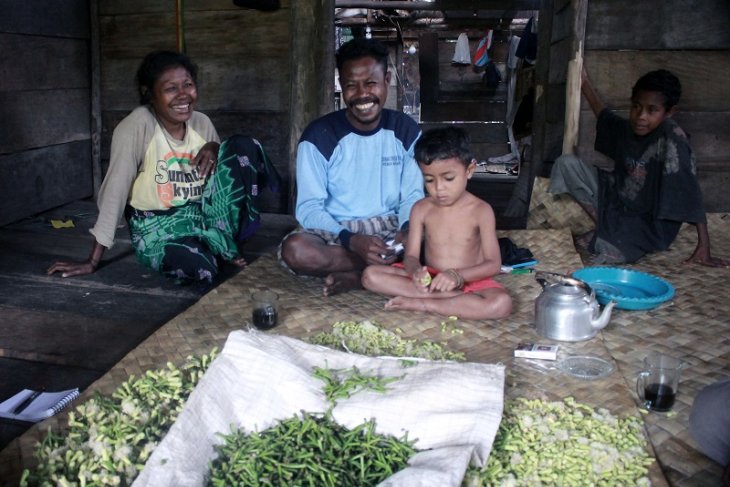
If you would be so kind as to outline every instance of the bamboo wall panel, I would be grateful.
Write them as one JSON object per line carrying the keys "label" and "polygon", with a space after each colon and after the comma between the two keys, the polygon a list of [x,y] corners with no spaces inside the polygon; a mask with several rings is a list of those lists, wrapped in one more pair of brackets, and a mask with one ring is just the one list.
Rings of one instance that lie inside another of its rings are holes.
{"label": "bamboo wall panel", "polygon": [[57,37],[88,38],[89,28],[89,0],[68,0],[34,1],[13,0],[2,2],[2,15],[0,15],[0,32]]}
{"label": "bamboo wall panel", "polygon": [[[170,11],[171,7],[174,8],[174,2],[164,2],[144,0],[102,0],[99,10],[101,15],[115,15],[135,13],[144,13],[163,12]],[[232,0],[185,0],[185,12],[203,11],[236,10],[246,10],[235,5]],[[288,5],[289,1],[285,0],[281,2],[282,6]]]}
{"label": "bamboo wall panel", "polygon": [[730,49],[730,3],[726,0],[708,0],[696,1],[674,0],[658,2],[654,1],[619,0],[590,0],[589,5],[589,13],[586,29],[586,49],[635,49],[639,50],[710,49]]}
{"label": "bamboo wall panel", "polygon": [[589,50],[585,57],[585,66],[596,89],[606,104],[622,109],[629,107],[632,86],[641,75],[656,69],[669,69],[679,78],[682,85],[682,95],[679,105],[680,109],[687,111],[696,111],[719,112],[730,110],[730,85],[727,81],[730,77],[730,53],[726,51],[689,50],[683,51],[617,51]]}
{"label": "bamboo wall panel", "polygon": [[9,153],[73,141],[89,139],[89,106],[88,89],[75,89],[73,90],[57,90],[31,91],[24,93],[21,98],[16,92],[0,93],[0,120],[3,120],[3,129],[0,133],[0,153]]}
{"label": "bamboo wall panel", "polygon": [[0,127],[0,169],[4,175],[0,184],[5,203],[0,210],[0,226],[80,198],[90,196],[93,190],[90,150],[90,32],[88,0],[58,0],[51,2],[4,2],[0,23]]}
{"label": "bamboo wall panel", "polygon": [[0,180],[0,194],[7,196],[0,208],[0,226],[10,223],[26,216],[33,215],[45,210],[56,207],[71,201],[88,197],[92,195],[92,168],[90,162],[91,145],[86,141],[77,141],[0,156],[0,172],[4,175]]}
{"label": "bamboo wall panel", "polygon": [[88,88],[90,82],[88,74],[89,43],[87,39],[59,38],[0,33],[0,58],[5,58],[0,63],[0,92],[6,92],[69,88]]}

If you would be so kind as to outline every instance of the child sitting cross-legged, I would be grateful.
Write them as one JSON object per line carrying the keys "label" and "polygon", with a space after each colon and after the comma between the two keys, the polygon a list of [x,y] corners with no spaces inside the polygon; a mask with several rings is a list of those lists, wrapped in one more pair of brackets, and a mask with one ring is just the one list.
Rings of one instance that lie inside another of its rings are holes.
{"label": "child sitting cross-legged", "polygon": [[[424,311],[448,316],[453,315],[466,319],[500,319],[509,315],[512,309],[512,300],[504,288],[491,278],[500,272],[501,265],[500,250],[496,234],[494,213],[490,205],[467,191],[466,186],[476,167],[469,148],[469,137],[462,128],[449,127],[427,131],[415,144],[415,157],[423,174],[427,196],[414,205],[411,212],[408,236],[403,262],[390,265],[371,265],[363,271],[362,284],[366,289],[393,297],[386,303],[385,308]],[[423,263],[420,255],[423,243]]]}

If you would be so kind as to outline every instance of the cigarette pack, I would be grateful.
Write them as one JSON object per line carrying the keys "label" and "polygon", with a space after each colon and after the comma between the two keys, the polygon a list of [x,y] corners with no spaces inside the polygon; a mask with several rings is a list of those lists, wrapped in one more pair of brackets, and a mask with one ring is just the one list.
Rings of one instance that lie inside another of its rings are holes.
{"label": "cigarette pack", "polygon": [[558,345],[553,345],[534,343],[520,343],[514,351],[514,357],[539,359],[550,360],[557,360]]}
{"label": "cigarette pack", "polygon": [[[404,251],[404,246],[401,242],[397,243],[395,243],[394,239],[392,239],[385,242],[388,247],[388,248],[393,250],[396,256],[400,256]],[[386,258],[388,256],[385,254],[380,254],[382,258]]]}

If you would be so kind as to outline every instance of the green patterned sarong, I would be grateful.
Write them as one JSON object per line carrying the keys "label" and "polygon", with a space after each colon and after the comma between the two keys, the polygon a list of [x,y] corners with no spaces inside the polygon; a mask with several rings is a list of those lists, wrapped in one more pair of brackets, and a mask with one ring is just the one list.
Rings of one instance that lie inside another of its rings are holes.
{"label": "green patterned sarong", "polygon": [[206,280],[211,282],[218,272],[217,256],[228,262],[240,256],[238,242],[251,235],[259,225],[260,217],[257,205],[259,191],[266,185],[278,192],[279,177],[260,144],[252,138],[236,136],[222,142],[217,167],[206,183],[201,202],[193,202],[165,211],[142,211],[129,208],[127,213],[132,242],[137,257],[144,265],[164,274],[184,280]]}

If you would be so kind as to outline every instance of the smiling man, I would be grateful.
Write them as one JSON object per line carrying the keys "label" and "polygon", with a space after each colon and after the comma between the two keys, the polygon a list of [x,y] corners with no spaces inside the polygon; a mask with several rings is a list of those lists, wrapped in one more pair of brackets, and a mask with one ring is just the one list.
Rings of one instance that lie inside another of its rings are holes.
{"label": "smiling man", "polygon": [[387,241],[404,242],[411,206],[423,196],[423,180],[413,156],[414,145],[420,134],[420,129],[412,119],[402,113],[385,108],[391,75],[387,68],[388,49],[376,40],[357,38],[342,45],[337,53],[337,65],[345,108],[315,120],[305,130],[298,145],[296,174],[297,190],[296,215],[300,227],[284,238],[280,251],[281,261],[296,274],[325,277],[323,293],[328,295],[360,287],[361,272],[366,265],[392,263],[398,257]]}

